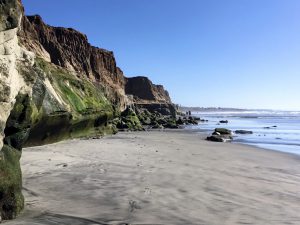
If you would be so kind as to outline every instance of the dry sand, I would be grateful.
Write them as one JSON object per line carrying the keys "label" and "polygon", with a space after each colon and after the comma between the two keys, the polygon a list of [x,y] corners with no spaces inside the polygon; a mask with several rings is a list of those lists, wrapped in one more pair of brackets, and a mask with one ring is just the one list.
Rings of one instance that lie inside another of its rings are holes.
{"label": "dry sand", "polygon": [[150,131],[152,132],[120,133],[114,136],[93,140],[73,140],[45,146],[24,149],[22,160],[24,187],[24,192],[26,199],[26,210],[17,220],[4,223],[8,225],[33,225],[37,224],[58,225],[65,225],[120,224],[124,223],[139,224],[199,224],[212,225],[235,224],[296,224],[300,225],[300,161],[298,157],[293,155],[230,143],[213,143],[202,140],[199,134],[179,131]]}

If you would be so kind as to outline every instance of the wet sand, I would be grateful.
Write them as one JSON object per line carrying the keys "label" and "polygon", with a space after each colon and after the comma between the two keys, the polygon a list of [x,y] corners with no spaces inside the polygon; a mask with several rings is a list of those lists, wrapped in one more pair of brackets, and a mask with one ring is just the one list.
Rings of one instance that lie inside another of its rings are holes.
{"label": "wet sand", "polygon": [[179,131],[152,131],[150,132],[123,133],[98,139],[88,140],[72,140],[51,145],[24,149],[21,162],[23,171],[24,194],[26,199],[26,210],[17,220],[6,222],[7,225],[34,225],[38,224],[55,225],[125,224],[203,224],[207,225],[238,224],[300,224],[300,161],[298,156],[236,144],[206,142],[198,133]]}

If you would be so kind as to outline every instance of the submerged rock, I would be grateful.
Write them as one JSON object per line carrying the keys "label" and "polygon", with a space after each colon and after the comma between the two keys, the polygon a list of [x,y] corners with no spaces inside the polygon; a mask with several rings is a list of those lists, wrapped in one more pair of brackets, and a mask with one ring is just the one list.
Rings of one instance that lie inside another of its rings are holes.
{"label": "submerged rock", "polygon": [[278,127],[275,125],[274,126],[266,127],[262,127],[265,129],[274,129]]}
{"label": "submerged rock", "polygon": [[219,123],[228,123],[228,120],[220,120]]}
{"label": "submerged rock", "polygon": [[235,133],[238,134],[253,134],[253,131],[243,130],[236,130]]}

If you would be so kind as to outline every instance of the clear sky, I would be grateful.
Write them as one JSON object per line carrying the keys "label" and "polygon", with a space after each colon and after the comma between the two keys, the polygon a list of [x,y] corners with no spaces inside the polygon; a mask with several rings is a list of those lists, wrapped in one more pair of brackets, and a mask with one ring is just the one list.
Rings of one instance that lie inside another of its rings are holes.
{"label": "clear sky", "polygon": [[26,14],[40,14],[48,24],[55,26],[72,27],[86,34],[93,45],[114,51],[118,65],[127,76],[146,75],[155,83],[163,84],[169,92],[174,103],[190,106],[210,106],[252,108],[287,109],[300,109],[300,0],[84,0],[50,0],[46,1],[34,0],[23,0]]}

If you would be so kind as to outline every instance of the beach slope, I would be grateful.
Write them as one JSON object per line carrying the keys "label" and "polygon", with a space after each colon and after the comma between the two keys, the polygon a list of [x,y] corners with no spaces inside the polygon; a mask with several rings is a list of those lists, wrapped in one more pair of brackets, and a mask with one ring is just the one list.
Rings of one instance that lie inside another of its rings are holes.
{"label": "beach slope", "polygon": [[149,132],[121,133],[114,136],[108,136],[101,139],[79,140],[73,140],[45,146],[28,148],[24,149],[23,155],[21,160],[23,172],[23,190],[26,201],[26,210],[16,221],[6,222],[7,225],[29,225],[44,224],[48,225],[67,224],[77,225],[98,224],[207,224],[217,225],[224,224],[300,224],[300,162],[297,156],[235,144],[206,142],[198,133],[179,131],[153,131]]}

